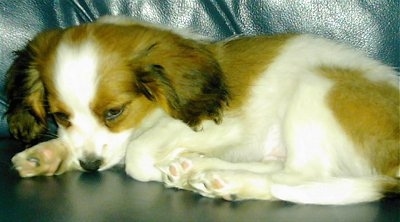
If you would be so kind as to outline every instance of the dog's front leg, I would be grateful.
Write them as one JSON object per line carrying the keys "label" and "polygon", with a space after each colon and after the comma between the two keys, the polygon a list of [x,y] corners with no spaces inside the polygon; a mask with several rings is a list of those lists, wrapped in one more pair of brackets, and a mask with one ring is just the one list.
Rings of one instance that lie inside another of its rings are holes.
{"label": "dog's front leg", "polygon": [[156,148],[155,148],[150,145],[140,145],[135,143],[130,145],[127,150],[125,158],[125,170],[128,175],[137,180],[144,182],[152,181],[156,181],[161,182],[162,180],[162,175],[160,169],[156,168],[157,158],[157,152]]}
{"label": "dog's front leg", "polygon": [[48,141],[40,143],[32,147],[17,154],[12,158],[12,162],[15,168],[18,172],[21,177],[30,177],[43,175],[46,176],[58,175],[63,173],[71,169],[70,153],[68,147],[62,142],[58,139],[53,139]]}

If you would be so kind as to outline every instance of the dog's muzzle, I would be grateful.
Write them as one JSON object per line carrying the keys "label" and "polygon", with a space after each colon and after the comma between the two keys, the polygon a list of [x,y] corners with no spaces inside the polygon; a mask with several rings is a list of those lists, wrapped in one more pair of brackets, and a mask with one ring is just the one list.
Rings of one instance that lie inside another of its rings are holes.
{"label": "dog's muzzle", "polygon": [[85,171],[92,172],[97,171],[103,163],[103,159],[99,157],[93,156],[89,156],[83,159],[79,160],[80,165]]}

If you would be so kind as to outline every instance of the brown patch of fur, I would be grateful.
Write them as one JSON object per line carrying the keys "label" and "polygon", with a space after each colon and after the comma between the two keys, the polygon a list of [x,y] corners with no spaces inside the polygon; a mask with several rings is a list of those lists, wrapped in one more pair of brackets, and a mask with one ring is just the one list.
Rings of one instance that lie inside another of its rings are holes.
{"label": "brown patch of fur", "polygon": [[[100,122],[107,126],[110,130],[115,132],[138,127],[142,121],[157,105],[169,111],[169,108],[164,99],[156,102],[150,101],[146,97],[142,92],[136,89],[137,84],[136,74],[132,66],[132,59],[138,57],[151,43],[145,41],[151,41],[151,38],[140,41],[134,33],[136,31],[141,36],[140,32],[147,32],[144,27],[130,27],[132,26],[123,27],[112,25],[99,25],[90,30],[93,38],[91,40],[99,43],[99,50],[102,56],[100,63],[98,85],[98,91],[94,100],[91,105],[91,107]],[[105,116],[106,112],[111,109],[123,109],[122,115],[112,121],[106,121]]]}
{"label": "brown patch of fur", "polygon": [[[222,121],[222,113],[229,103],[229,109],[237,109],[248,99],[250,88],[278,53],[280,48],[284,43],[291,36],[287,35],[271,37],[247,37],[213,44],[201,43],[192,40],[184,39],[170,32],[137,25],[120,26],[100,24],[92,30],[92,34],[101,47],[102,55],[107,55],[102,62],[101,82],[108,82],[99,89],[114,88],[108,78],[121,79],[131,70],[134,82],[127,79],[120,82],[127,82],[135,86],[135,92],[144,96],[151,101],[155,101],[162,108],[173,117],[180,119],[196,130],[202,120],[209,119],[218,123]],[[129,87],[125,87],[125,92],[129,91]],[[142,97],[135,95],[135,99]]]}
{"label": "brown patch of fur", "polygon": [[400,102],[398,89],[384,82],[374,82],[364,77],[360,71],[356,70],[323,67],[321,70],[322,75],[336,82],[328,94],[327,101],[335,116],[346,132],[353,140],[356,144],[358,149],[376,169],[379,173],[394,177],[399,169],[400,163]]}
{"label": "brown patch of fur", "polygon": [[[139,127],[143,119],[157,107],[157,104],[150,101],[144,96],[134,90],[135,81],[134,83],[133,74],[128,70],[119,70],[111,69],[109,70],[105,67],[99,81],[98,89],[99,89],[94,100],[90,106],[98,118],[100,122],[107,126],[111,131],[116,132]],[[114,109],[122,109],[123,111],[119,117],[108,122],[105,116],[107,111],[108,111]]]}
{"label": "brown patch of fur", "polygon": [[[198,129],[203,120],[212,120],[219,124],[222,120],[223,111],[229,104],[231,109],[235,109],[241,106],[248,98],[251,87],[279,51],[280,46],[287,40],[289,36],[271,37],[250,37],[240,38],[225,42],[210,44],[183,38],[169,31],[144,26],[139,24],[123,25],[92,23],[40,35],[30,45],[35,53],[31,58],[36,75],[35,83],[39,84],[42,94],[36,93],[30,93],[24,96],[26,100],[33,108],[34,115],[43,119],[48,111],[69,114],[68,109],[59,101],[58,94],[53,82],[54,72],[55,53],[59,40],[73,47],[78,47],[86,41],[94,43],[101,56],[100,61],[97,98],[89,105],[98,118],[113,131],[118,131],[139,125],[148,112],[157,106],[163,109],[173,117],[181,120],[194,129]],[[105,120],[105,114],[109,109],[125,109],[121,116],[110,122]],[[44,109],[47,96],[52,109]],[[30,131],[29,127],[24,126],[25,130]]]}
{"label": "brown patch of fur", "polygon": [[91,34],[100,47],[103,55],[107,55],[106,60],[115,62],[119,65],[114,65],[110,68],[105,67],[101,74],[102,78],[119,72],[120,66],[125,74],[130,69],[130,76],[133,80],[131,87],[132,93],[139,94],[156,103],[173,117],[181,120],[196,130],[203,120],[209,119],[219,123],[222,118],[222,111],[228,102],[229,94],[228,89],[225,84],[224,77],[218,63],[204,45],[195,41],[185,39],[168,31],[136,25],[123,26],[108,24],[95,24],[91,30]]}
{"label": "brown patch of fur", "polygon": [[279,35],[277,36],[264,36],[242,37],[228,41],[222,41],[210,46],[211,50],[215,52],[215,57],[219,63],[222,69],[229,88],[231,93],[231,99],[230,108],[233,109],[239,108],[248,100],[250,90],[276,56],[277,56],[281,48],[287,40],[294,36],[292,35]]}
{"label": "brown patch of fur", "polygon": [[382,192],[383,193],[385,197],[399,197],[400,195],[400,178],[394,178],[391,180],[385,180],[380,183]]}
{"label": "brown patch of fur", "polygon": [[57,42],[62,31],[58,30],[43,32],[27,44],[25,48],[17,53],[17,57],[10,68],[7,73],[7,94],[9,105],[6,115],[11,134],[16,138],[28,143],[33,143],[41,137],[46,128],[47,113],[45,91],[42,81],[41,76],[42,71],[47,63],[47,60]]}

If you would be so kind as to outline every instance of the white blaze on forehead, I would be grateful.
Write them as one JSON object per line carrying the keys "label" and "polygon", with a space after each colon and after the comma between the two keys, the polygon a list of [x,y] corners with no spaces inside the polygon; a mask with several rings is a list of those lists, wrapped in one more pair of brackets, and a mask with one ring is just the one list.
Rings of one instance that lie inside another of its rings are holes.
{"label": "white blaze on forehead", "polygon": [[61,44],[57,51],[57,56],[55,66],[54,83],[59,95],[58,95],[61,102],[68,107],[68,111],[70,115],[70,121],[73,129],[71,133],[65,134],[69,138],[64,138],[70,145],[77,148],[86,147],[81,152],[101,153],[103,145],[93,144],[92,141],[98,141],[101,134],[102,127],[91,109],[90,105],[94,98],[97,90],[98,65],[98,52],[93,43],[88,42],[84,42],[79,44]]}
{"label": "white blaze on forehead", "polygon": [[89,104],[93,99],[96,92],[97,84],[97,77],[98,57],[96,48],[90,41],[78,44],[67,44],[65,43],[60,45],[57,51],[57,55],[55,69],[55,85],[63,102],[70,108],[89,108]]}
{"label": "white blaze on forehead", "polygon": [[100,63],[99,59],[101,58],[98,49],[92,42],[87,41],[82,43],[76,44],[61,43],[57,50],[54,73],[54,81],[55,87],[58,92],[58,98],[60,102],[67,106],[70,117],[71,126],[67,129],[60,126],[58,134],[66,144],[70,145],[74,163],[79,167],[79,160],[84,159],[89,155],[94,155],[104,159],[104,162],[100,169],[101,170],[111,167],[121,161],[125,153],[126,143],[130,135],[130,130],[117,133],[111,133],[98,119],[91,108],[91,104],[94,100],[98,89],[98,75]]}

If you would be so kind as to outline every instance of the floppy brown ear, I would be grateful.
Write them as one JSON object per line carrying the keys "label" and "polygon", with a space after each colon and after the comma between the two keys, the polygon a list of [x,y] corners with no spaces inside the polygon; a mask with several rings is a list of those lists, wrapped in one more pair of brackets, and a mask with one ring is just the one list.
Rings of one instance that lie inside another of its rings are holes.
{"label": "floppy brown ear", "polygon": [[16,138],[26,143],[33,143],[42,136],[47,127],[47,117],[45,89],[40,75],[41,71],[41,64],[43,60],[42,56],[46,56],[50,47],[54,47],[52,39],[58,35],[59,31],[52,31],[40,34],[35,39],[28,43],[24,49],[16,52],[16,57],[13,63],[7,73],[7,81],[6,83],[7,97],[9,105],[6,114],[7,120],[11,134]]}
{"label": "floppy brown ear", "polygon": [[140,60],[141,65],[135,70],[137,85],[137,90],[142,93],[149,99],[158,102],[163,109],[173,117],[181,120],[187,124],[195,130],[201,129],[201,122],[207,119],[215,121],[218,125],[222,120],[222,114],[223,110],[228,103],[229,97],[228,88],[225,83],[222,71],[217,61],[213,58],[212,54],[201,45],[185,40],[183,42],[173,43],[169,43],[167,50],[161,45],[153,45],[150,51]]}

